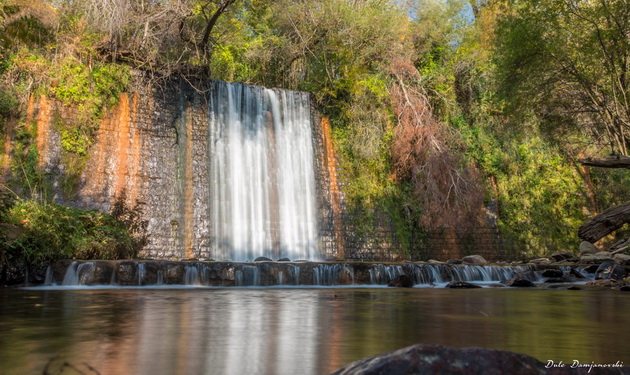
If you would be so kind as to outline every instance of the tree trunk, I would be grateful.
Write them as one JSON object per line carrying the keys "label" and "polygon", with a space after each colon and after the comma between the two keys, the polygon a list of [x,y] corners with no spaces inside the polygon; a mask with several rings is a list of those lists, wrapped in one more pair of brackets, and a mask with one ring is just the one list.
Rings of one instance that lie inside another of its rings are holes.
{"label": "tree trunk", "polygon": [[625,224],[630,222],[630,202],[612,207],[593,217],[581,226],[578,231],[578,237],[583,240],[594,243],[605,236],[621,227]]}
{"label": "tree trunk", "polygon": [[218,8],[213,15],[208,21],[205,28],[203,35],[202,41],[200,43],[200,47],[205,50],[208,44],[210,35],[219,17],[226,11],[227,7],[237,0],[227,0],[219,4]]}
{"label": "tree trunk", "polygon": [[621,168],[630,169],[630,157],[622,155],[619,155],[606,158],[593,158],[579,159],[578,161],[582,164],[588,166],[600,167],[605,168]]}

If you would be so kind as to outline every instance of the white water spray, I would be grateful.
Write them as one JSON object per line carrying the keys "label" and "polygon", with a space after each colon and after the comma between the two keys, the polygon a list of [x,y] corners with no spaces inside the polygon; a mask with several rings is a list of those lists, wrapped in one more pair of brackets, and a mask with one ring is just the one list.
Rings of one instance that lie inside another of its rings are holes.
{"label": "white water spray", "polygon": [[219,260],[250,261],[258,257],[319,260],[320,256],[318,251],[317,214],[315,198],[315,179],[309,97],[307,93],[283,90],[274,90],[234,83],[216,82],[210,100],[210,168],[213,246],[213,257]]}

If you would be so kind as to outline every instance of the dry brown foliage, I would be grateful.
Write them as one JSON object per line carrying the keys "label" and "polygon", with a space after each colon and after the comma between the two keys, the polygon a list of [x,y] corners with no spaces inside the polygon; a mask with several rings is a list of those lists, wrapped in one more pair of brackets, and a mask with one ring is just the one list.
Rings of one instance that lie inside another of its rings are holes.
{"label": "dry brown foliage", "polygon": [[428,99],[422,88],[420,74],[409,60],[395,59],[392,64],[390,73],[394,80],[389,89],[394,111],[398,119],[398,125],[395,130],[392,149],[392,154],[395,174],[398,181],[409,181],[413,183],[414,194],[422,206],[422,215],[420,224],[425,228],[431,230],[454,228],[461,232],[468,231],[477,224],[480,217],[484,194],[481,182],[474,167],[468,166],[460,153],[451,146],[455,144],[456,139],[446,126],[434,118]]}

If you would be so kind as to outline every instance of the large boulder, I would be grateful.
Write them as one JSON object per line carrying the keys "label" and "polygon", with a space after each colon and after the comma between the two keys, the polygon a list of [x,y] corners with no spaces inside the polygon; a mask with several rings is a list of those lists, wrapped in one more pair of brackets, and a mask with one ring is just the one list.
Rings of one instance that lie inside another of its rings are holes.
{"label": "large boulder", "polygon": [[582,241],[579,246],[580,255],[594,254],[598,252],[599,250],[596,246],[591,243],[587,241]]}
{"label": "large boulder", "polygon": [[[576,369],[570,368],[570,364],[543,362],[526,355],[507,351],[479,348],[456,348],[437,345],[426,345],[418,344],[392,352],[380,354],[375,356],[358,360],[334,372],[333,375],[357,375],[398,374],[396,375],[415,374],[425,375],[434,374],[513,374],[530,375],[548,374],[565,375],[586,373],[588,369]],[[620,368],[597,368],[597,374],[619,374],[630,373],[630,367]]]}
{"label": "large boulder", "polygon": [[482,256],[478,255],[470,255],[462,258],[462,260],[464,263],[473,264],[484,264],[488,263]]}

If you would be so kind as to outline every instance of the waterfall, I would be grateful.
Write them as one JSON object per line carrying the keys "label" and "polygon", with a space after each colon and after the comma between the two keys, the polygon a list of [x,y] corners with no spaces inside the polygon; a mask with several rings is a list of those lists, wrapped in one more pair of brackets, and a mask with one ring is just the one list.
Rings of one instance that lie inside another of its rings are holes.
{"label": "waterfall", "polygon": [[318,251],[317,212],[315,198],[315,179],[309,97],[307,93],[284,90],[274,90],[234,83],[215,82],[210,98],[209,123],[210,156],[209,160],[213,253],[216,260],[251,261],[257,257],[301,259],[316,260],[320,258]]}

